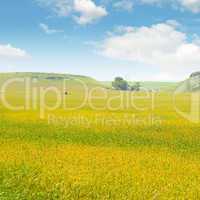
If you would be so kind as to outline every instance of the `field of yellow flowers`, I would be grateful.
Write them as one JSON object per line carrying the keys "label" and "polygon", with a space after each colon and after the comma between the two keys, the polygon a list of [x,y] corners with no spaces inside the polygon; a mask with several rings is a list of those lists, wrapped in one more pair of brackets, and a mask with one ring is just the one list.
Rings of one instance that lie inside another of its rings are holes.
{"label": "field of yellow flowers", "polygon": [[[137,98],[134,109],[126,104],[127,99],[120,103],[118,98],[114,98],[116,91],[110,91],[109,96],[112,101],[113,109],[104,108],[106,98],[93,98],[93,102],[87,101],[82,108],[71,110],[66,110],[59,108],[49,111],[41,118],[39,109],[16,111],[9,110],[1,104],[0,111],[0,200],[41,200],[60,199],[64,200],[93,199],[105,200],[110,199],[116,200],[149,199],[200,199],[200,125],[190,122],[178,115],[174,109],[171,93],[157,93],[154,97],[154,104],[152,109],[147,99]],[[189,99],[187,94],[177,97],[177,105],[186,112],[189,108]],[[79,104],[81,94],[75,91],[66,98],[70,105]],[[7,99],[13,104],[20,104],[23,97],[13,92],[9,92]],[[50,104],[56,100],[50,94],[46,99]]]}

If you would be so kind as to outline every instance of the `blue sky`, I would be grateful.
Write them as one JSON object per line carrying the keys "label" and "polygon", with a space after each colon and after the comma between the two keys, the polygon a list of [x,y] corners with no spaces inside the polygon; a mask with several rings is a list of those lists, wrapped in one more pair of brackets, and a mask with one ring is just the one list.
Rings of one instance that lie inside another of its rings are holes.
{"label": "blue sky", "polygon": [[119,75],[130,80],[181,80],[187,77],[191,73],[200,69],[200,0],[173,0],[169,1],[161,0],[65,0],[21,0],[19,1],[7,0],[1,1],[0,12],[0,71],[4,72],[9,71],[28,71],[57,72],[88,75],[100,80],[110,80]]}

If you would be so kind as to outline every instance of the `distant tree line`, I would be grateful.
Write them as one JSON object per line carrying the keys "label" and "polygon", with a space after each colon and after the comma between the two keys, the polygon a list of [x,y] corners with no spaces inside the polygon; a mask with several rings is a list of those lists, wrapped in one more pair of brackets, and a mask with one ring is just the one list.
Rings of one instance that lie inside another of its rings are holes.
{"label": "distant tree line", "polygon": [[134,91],[140,91],[141,86],[140,82],[135,82],[134,84],[130,84],[125,80],[121,77],[116,77],[112,83],[112,87],[117,90],[122,90],[127,91],[125,90]]}

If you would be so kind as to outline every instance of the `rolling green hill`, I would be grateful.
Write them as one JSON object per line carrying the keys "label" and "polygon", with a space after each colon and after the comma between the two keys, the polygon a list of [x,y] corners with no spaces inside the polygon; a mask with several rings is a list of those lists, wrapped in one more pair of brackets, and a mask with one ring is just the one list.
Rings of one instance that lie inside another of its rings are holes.
{"label": "rolling green hill", "polygon": [[[165,82],[149,81],[143,81],[141,82],[140,83],[142,88],[144,88],[150,90],[168,91],[172,91],[180,84],[177,82]],[[108,81],[105,81],[101,83],[103,84],[107,87],[112,87],[112,82]],[[135,82],[129,82],[130,86],[131,85],[135,84]]]}
{"label": "rolling green hill", "polygon": [[[91,87],[98,86],[102,86],[106,88],[110,88],[112,87],[111,83],[113,82],[109,81],[98,81],[92,78],[87,76],[77,75],[68,74],[50,73],[29,72],[16,72],[12,73],[0,73],[0,86],[3,83],[7,80],[13,78],[30,78],[36,80],[38,85],[47,85],[51,84],[55,85],[59,87],[62,85],[64,80],[69,82],[71,87],[72,86],[77,85],[81,82]],[[174,90],[176,87],[180,85],[180,83],[176,82],[166,82],[146,81],[142,81],[144,82],[140,82],[142,87],[149,90],[170,91]],[[130,85],[135,83],[133,82],[128,82],[130,83]]]}
{"label": "rolling green hill", "polygon": [[52,73],[47,73],[29,72],[17,72],[13,73],[0,73],[0,83],[8,79],[15,78],[29,78],[37,80],[41,83],[56,82],[58,83],[64,80],[70,80],[71,82],[72,83],[78,81],[76,80],[82,81],[86,84],[91,85],[101,85],[101,83],[92,78],[87,76],[77,75],[66,74]]}

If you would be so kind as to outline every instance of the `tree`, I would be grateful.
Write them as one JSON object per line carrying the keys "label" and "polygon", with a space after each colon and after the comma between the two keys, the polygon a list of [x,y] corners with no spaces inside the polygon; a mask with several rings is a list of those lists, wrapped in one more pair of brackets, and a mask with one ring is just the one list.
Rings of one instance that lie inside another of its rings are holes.
{"label": "tree", "polygon": [[129,88],[127,81],[120,77],[116,77],[114,81],[112,83],[112,87],[118,90],[128,90],[128,86]]}
{"label": "tree", "polygon": [[131,91],[140,91],[141,84],[139,83],[141,82],[136,82],[135,84],[131,86]]}

